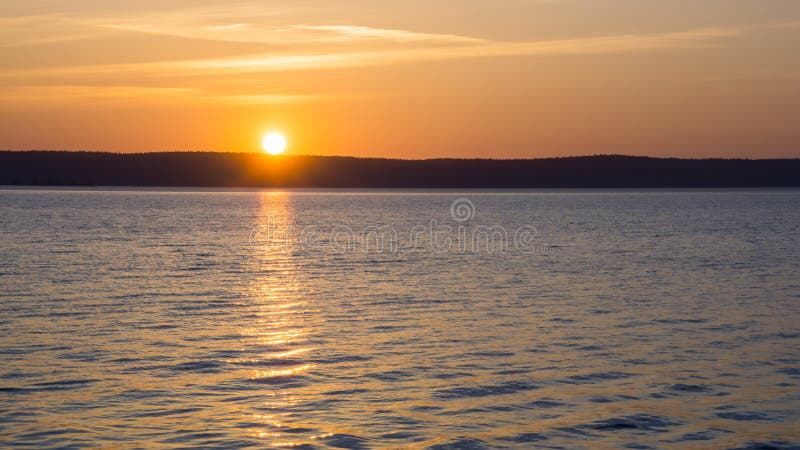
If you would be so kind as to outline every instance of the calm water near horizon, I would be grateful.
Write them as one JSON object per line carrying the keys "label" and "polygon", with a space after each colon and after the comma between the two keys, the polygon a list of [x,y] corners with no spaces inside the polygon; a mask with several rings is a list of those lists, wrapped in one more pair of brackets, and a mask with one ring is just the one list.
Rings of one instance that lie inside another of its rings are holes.
{"label": "calm water near horizon", "polygon": [[123,189],[4,189],[0,200],[0,447],[149,448],[161,447],[438,448],[800,448],[800,190],[442,191],[270,191]]}

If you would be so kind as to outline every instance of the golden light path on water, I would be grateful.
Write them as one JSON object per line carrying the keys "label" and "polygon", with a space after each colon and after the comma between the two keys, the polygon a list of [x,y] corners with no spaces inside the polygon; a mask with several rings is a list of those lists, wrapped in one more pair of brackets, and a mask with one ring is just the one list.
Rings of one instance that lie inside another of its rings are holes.
{"label": "golden light path on water", "polygon": [[[316,365],[296,361],[296,357],[306,357],[314,349],[307,343],[307,337],[311,330],[305,319],[311,311],[301,297],[300,288],[303,281],[292,254],[292,241],[277,242],[273,237],[287,235],[287,230],[294,227],[294,213],[289,204],[289,194],[280,192],[265,192],[260,194],[258,214],[252,229],[257,233],[250,236],[254,271],[257,275],[264,274],[269,276],[256,276],[256,283],[251,287],[252,315],[255,319],[253,326],[241,330],[242,339],[264,351],[259,356],[245,361],[257,366],[268,365],[270,369],[254,369],[250,376],[252,380],[269,383],[303,375]],[[275,389],[264,393],[263,409],[276,410],[275,414],[254,414],[252,419],[272,425],[270,430],[256,429],[252,436],[269,439],[269,444],[276,447],[294,447],[301,443],[290,440],[291,434],[282,431],[289,427],[282,420],[291,414],[283,411],[299,404],[299,399],[289,390]],[[311,440],[326,436],[322,434],[307,437]]]}

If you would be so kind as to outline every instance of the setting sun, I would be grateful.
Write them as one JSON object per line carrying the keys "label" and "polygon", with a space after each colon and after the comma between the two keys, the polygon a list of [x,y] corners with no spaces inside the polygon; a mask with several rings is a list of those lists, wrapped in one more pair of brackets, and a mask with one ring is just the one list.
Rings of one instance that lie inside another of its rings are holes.
{"label": "setting sun", "polygon": [[283,153],[287,145],[286,139],[281,133],[275,132],[270,132],[263,137],[262,144],[263,149],[268,153],[273,155],[277,155]]}

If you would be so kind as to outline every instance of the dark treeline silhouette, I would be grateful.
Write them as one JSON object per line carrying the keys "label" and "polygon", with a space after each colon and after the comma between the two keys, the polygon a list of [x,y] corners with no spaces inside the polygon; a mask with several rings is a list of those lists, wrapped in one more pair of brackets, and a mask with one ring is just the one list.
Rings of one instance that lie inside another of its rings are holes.
{"label": "dark treeline silhouette", "polygon": [[276,187],[442,188],[551,188],[614,187],[765,187],[800,186],[800,159],[683,159],[638,157],[611,155],[515,160],[469,159],[396,160],[390,159],[310,156],[272,156],[249,153],[173,152],[127,154],[92,152],[27,151],[0,151],[0,185],[96,186]]}

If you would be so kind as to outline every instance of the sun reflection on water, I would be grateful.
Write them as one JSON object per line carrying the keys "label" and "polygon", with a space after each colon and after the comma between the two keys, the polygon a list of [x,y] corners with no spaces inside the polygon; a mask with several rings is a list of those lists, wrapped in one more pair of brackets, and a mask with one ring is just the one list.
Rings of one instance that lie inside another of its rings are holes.
{"label": "sun reflection on water", "polygon": [[273,378],[289,376],[300,374],[311,369],[316,366],[311,364],[307,364],[286,369],[266,370],[255,371],[253,377],[253,378],[257,379],[264,378]]}
{"label": "sun reflection on water", "polygon": [[[310,362],[309,356],[314,348],[306,344],[313,325],[308,320],[309,304],[302,300],[302,277],[291,251],[276,252],[269,240],[257,239],[251,242],[253,275],[250,294],[253,322],[239,330],[240,334],[254,354],[239,361],[250,366],[258,366],[250,371],[248,379],[259,382],[265,382],[263,409],[266,413],[252,415],[252,421],[262,424],[263,428],[256,429],[254,436],[265,439],[272,447],[294,447],[309,443],[300,441],[288,431],[297,424],[287,424],[285,419],[292,415],[291,410],[301,402],[296,393],[281,387],[283,382],[293,382],[296,378],[305,376],[315,365]],[[288,193],[264,192],[259,197],[259,213],[253,225],[254,229],[269,227],[276,230],[290,229],[294,225],[295,215]],[[281,248],[285,250],[292,246],[284,241]]]}
{"label": "sun reflection on water", "polygon": [[276,359],[287,358],[292,356],[296,356],[314,350],[310,347],[308,348],[301,348],[279,352],[263,354],[262,357],[266,359]]}

